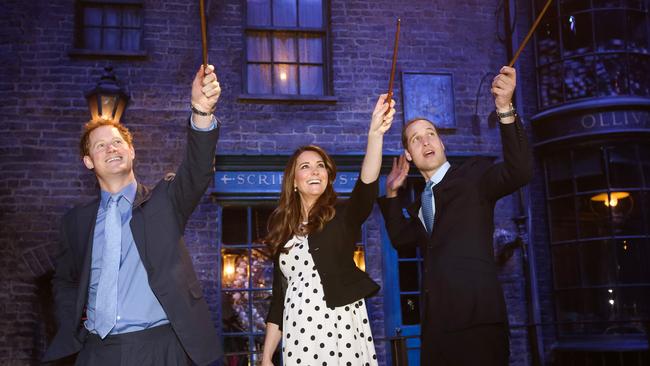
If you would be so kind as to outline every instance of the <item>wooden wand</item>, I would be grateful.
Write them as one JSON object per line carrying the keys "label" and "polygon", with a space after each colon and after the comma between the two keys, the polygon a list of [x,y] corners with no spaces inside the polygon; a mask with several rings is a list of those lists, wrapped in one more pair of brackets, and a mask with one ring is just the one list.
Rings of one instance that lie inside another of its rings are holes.
{"label": "wooden wand", "polygon": [[[393,94],[394,76],[395,76],[397,56],[398,50],[399,38],[401,19],[397,18],[397,24],[394,43],[394,48],[393,52],[392,65],[389,82],[388,92],[387,95],[386,102],[390,106],[392,100]],[[390,107],[386,112],[387,115],[390,110]]]}
{"label": "wooden wand", "polygon": [[202,61],[204,68],[207,68],[208,62],[207,36],[206,25],[205,11],[204,0],[200,0],[200,19],[201,23],[202,45]]}
{"label": "wooden wand", "polygon": [[524,40],[515,54],[513,58],[510,62],[508,66],[512,67],[516,61],[534,32],[538,26],[542,18],[553,0],[548,0],[544,7],[536,19],[533,25],[526,36]]}

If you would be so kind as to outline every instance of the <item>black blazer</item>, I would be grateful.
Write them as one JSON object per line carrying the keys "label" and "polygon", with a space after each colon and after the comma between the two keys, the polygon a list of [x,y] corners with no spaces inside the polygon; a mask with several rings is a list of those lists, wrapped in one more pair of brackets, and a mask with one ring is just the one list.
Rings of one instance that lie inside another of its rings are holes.
{"label": "black blazer", "polygon": [[[161,180],[152,190],[138,184],[130,225],[137,249],[148,276],[149,285],[161,304],[173,328],[186,352],[195,363],[201,365],[210,363],[222,355],[221,342],[216,333],[202,290],[183,240],[183,234],[187,221],[213,177],[215,148],[219,133],[217,129],[207,132],[198,131],[188,128],[188,141],[184,159],[175,176]],[[58,330],[42,361],[52,361],[79,352],[88,334],[81,320],[87,300],[92,247],[96,217],[100,201],[99,197],[91,202],[77,206],[67,212],[63,219],[60,246],[61,251],[57,258],[53,286]]]}
{"label": "black blazer", "polygon": [[[357,268],[353,260],[353,254],[356,248],[355,244],[360,234],[360,228],[370,213],[378,193],[378,180],[368,184],[363,183],[359,177],[356,183],[349,200],[337,206],[334,218],[326,224],[320,232],[311,233],[308,238],[309,250],[312,256],[317,271],[321,279],[326,303],[328,307],[336,307],[346,305],[363,298],[373,295],[379,290],[379,286],[363,271]],[[272,298],[266,321],[276,324],[282,329],[283,313],[287,281],[279,266],[279,254],[274,257],[274,270]]]}
{"label": "black blazer", "polygon": [[[436,209],[432,236],[428,235],[417,215],[421,205],[419,200],[406,209],[410,217],[404,217],[398,198],[380,198],[379,203],[393,247],[420,246],[424,260],[422,286],[423,316],[421,320],[422,332],[422,350],[435,349],[436,343],[433,336],[482,324],[507,323],[506,307],[493,256],[493,214],[496,201],[527,183],[532,178],[532,159],[526,135],[518,119],[514,124],[500,125],[504,162],[493,164],[488,158],[472,158],[460,166],[452,166],[440,183],[433,187]],[[471,344],[467,349],[471,353]]]}

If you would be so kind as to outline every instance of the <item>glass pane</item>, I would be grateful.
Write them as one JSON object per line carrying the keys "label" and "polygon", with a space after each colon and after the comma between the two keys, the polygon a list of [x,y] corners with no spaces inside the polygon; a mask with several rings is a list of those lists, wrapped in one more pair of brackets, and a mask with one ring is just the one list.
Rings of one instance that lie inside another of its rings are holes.
{"label": "glass pane", "polygon": [[[626,320],[628,319],[633,320],[647,319],[650,315],[650,286],[645,286],[641,287],[620,288],[616,290],[617,294],[616,298],[619,302],[616,307],[617,313],[617,319]],[[637,327],[637,333],[644,333],[644,327]]]}
{"label": "glass pane", "polygon": [[604,10],[594,12],[594,21],[596,25],[595,31],[596,51],[620,50],[624,50],[626,46],[625,43],[625,28],[621,26],[625,20],[625,10]]}
{"label": "glass pane", "polygon": [[558,27],[558,19],[550,17],[547,12],[539,26],[539,28],[536,33],[537,40],[538,58],[539,64],[542,65],[550,63],[550,62],[559,60],[560,56],[559,34]]}
{"label": "glass pane", "polygon": [[620,284],[650,283],[650,245],[648,239],[619,239],[616,243],[616,254],[618,273],[618,280]]}
{"label": "glass pane", "polygon": [[299,40],[299,44],[300,62],[305,63],[322,63],[323,60],[322,55],[322,37],[318,35],[301,34]]}
{"label": "glass pane", "polygon": [[602,154],[599,148],[586,149],[576,150],[573,155],[573,163],[575,172],[577,191],[579,192],[599,190],[607,190],[607,184],[606,177],[602,162]]}
{"label": "glass pane", "polygon": [[[244,337],[240,336],[239,337],[225,336],[224,339],[224,351],[226,354],[232,352],[249,352],[249,341],[248,337]],[[247,365],[248,356],[226,356],[226,365]],[[243,362],[246,361],[246,363]]]}
{"label": "glass pane", "polygon": [[567,100],[591,97],[595,96],[597,91],[597,86],[596,82],[597,78],[595,74],[595,57],[577,57],[579,58],[568,59],[564,61],[564,88]]}
{"label": "glass pane", "polygon": [[252,208],[252,238],[254,243],[257,243],[263,238],[267,235],[267,223],[268,219],[274,208],[269,206],[256,206]]}
{"label": "glass pane", "polygon": [[[561,19],[562,36],[565,56],[581,55],[593,50],[593,37],[591,13],[584,13],[568,14],[566,13]],[[588,6],[589,6],[589,2],[578,1]]]}
{"label": "glass pane", "polygon": [[562,14],[567,14],[571,12],[586,10],[590,9],[590,5],[589,1],[579,0],[560,0],[560,9]]}
{"label": "glass pane", "polygon": [[105,14],[104,22],[104,26],[115,27],[119,27],[120,25],[120,10],[116,8],[112,8],[108,7],[104,9],[104,16]]}
{"label": "glass pane", "polygon": [[612,242],[605,240],[588,242],[580,244],[582,271],[582,286],[595,286],[611,284],[615,284],[615,260]]}
{"label": "glass pane", "polygon": [[633,145],[629,146],[618,146],[608,150],[609,169],[610,181],[610,186],[614,188],[631,187],[637,187],[641,186],[641,182],[640,171],[636,151],[636,146]]}
{"label": "glass pane", "polygon": [[224,249],[222,252],[222,288],[249,288],[249,261],[248,257],[249,251],[248,249]]}
{"label": "glass pane", "polygon": [[222,238],[221,242],[224,244],[245,244],[248,242],[247,235],[247,208],[244,206],[232,206],[230,207],[223,207],[222,214]]}
{"label": "glass pane", "polygon": [[539,85],[540,101],[543,107],[548,107],[563,102],[563,87],[562,89],[563,81],[563,63],[553,63],[549,65],[539,68]]}
{"label": "glass pane", "polygon": [[83,48],[90,49],[101,49],[101,30],[98,28],[85,28],[84,31]]}
{"label": "glass pane", "polygon": [[251,286],[258,289],[268,288],[272,288],[273,272],[273,262],[266,252],[266,248],[263,250],[257,249],[253,249],[252,270],[251,277],[252,275]]}
{"label": "glass pane", "polygon": [[271,48],[270,37],[269,33],[263,32],[249,32],[247,36],[247,61],[266,62],[271,62]]}
{"label": "glass pane", "polygon": [[122,22],[124,27],[135,27],[139,28],[140,26],[140,11],[137,9],[124,9],[122,12]]}
{"label": "glass pane", "polygon": [[553,274],[556,289],[559,289],[573,287],[580,287],[581,281],[581,276],[580,271],[581,267],[580,262],[579,249],[578,245],[573,244],[552,246]]}
{"label": "glass pane", "polygon": [[[639,148],[639,155],[641,158],[640,162],[642,169],[644,173],[645,185],[646,188],[650,188],[650,159],[646,158],[650,156],[650,146],[642,145]],[[650,215],[650,207],[646,205],[648,212]]]}
{"label": "glass pane", "polygon": [[549,209],[551,236],[553,242],[575,239],[576,237],[576,226],[575,205],[573,196],[566,198],[549,200]]}
{"label": "glass pane", "polygon": [[322,12],[323,8],[322,0],[299,0],[299,27],[308,27],[321,28],[323,25],[323,16]]}
{"label": "glass pane", "polygon": [[628,69],[630,73],[629,80],[629,86],[631,94],[642,96],[650,96],[650,57],[647,55],[640,55],[628,54],[629,64],[630,62]]}
{"label": "glass pane", "polygon": [[399,275],[400,291],[404,292],[411,291],[419,291],[419,278],[418,274],[419,270],[418,266],[418,262],[412,261],[414,262],[408,261],[409,262],[401,261],[399,263]]}
{"label": "glass pane", "polygon": [[102,26],[102,9],[98,8],[88,7],[84,9],[84,25]]}
{"label": "glass pane", "polygon": [[402,320],[402,325],[415,325],[420,323],[420,318],[419,295],[401,295],[400,298],[401,302]]}
{"label": "glass pane", "polygon": [[292,33],[275,33],[273,38],[274,54],[274,58],[273,56],[275,62],[297,62],[296,39]]}
{"label": "glass pane", "polygon": [[577,322],[572,324],[566,324],[560,325],[560,331],[564,334],[603,334],[607,327],[606,321],[613,312],[612,305],[610,305],[611,295],[606,289],[582,289],[580,290],[560,291],[555,294],[555,301],[557,309],[557,314],[559,322]]}
{"label": "glass pane", "polygon": [[573,193],[573,187],[571,163],[568,153],[558,153],[558,154],[551,156],[546,159],[546,167],[548,183],[548,193],[549,197]]}
{"label": "glass pane", "polygon": [[235,333],[243,333],[250,332],[250,328],[248,302],[249,292],[245,291],[231,292],[222,292],[222,324],[224,332]]}
{"label": "glass pane", "polygon": [[247,87],[248,93],[253,94],[271,94],[271,65],[248,65],[247,70],[248,70],[247,79]]}
{"label": "glass pane", "polygon": [[625,0],[593,0],[593,8],[605,8],[620,7],[624,4],[621,3],[627,1]]}
{"label": "glass pane", "polygon": [[139,30],[125,30],[122,34],[122,50],[140,50],[140,39],[141,39]]}
{"label": "glass pane", "polygon": [[294,65],[278,64],[274,66],[274,94],[297,94],[297,67]]}
{"label": "glass pane", "polygon": [[323,68],[320,66],[300,66],[300,94],[307,95],[323,95]]}
{"label": "glass pane", "polygon": [[650,37],[648,34],[648,19],[646,14],[642,12],[631,11],[627,11],[627,26],[628,44],[627,46],[629,51],[643,53],[648,53],[650,49],[649,45],[650,43]]}
{"label": "glass pane", "polygon": [[120,39],[121,33],[119,29],[104,29],[103,34],[103,49],[108,50],[120,50]]}
{"label": "glass pane", "polygon": [[251,310],[252,312],[253,325],[252,332],[264,332],[266,328],[266,324],[265,320],[270,306],[271,291],[257,291],[253,293],[253,305]]}
{"label": "glass pane", "polygon": [[617,54],[616,55],[600,56],[596,58],[596,68],[598,87],[598,94],[601,96],[609,96],[627,94],[630,92],[627,83],[627,73],[626,69],[627,65],[627,60],[625,55]]}
{"label": "glass pane", "polygon": [[296,0],[273,0],[273,26],[280,26],[295,27],[297,26],[296,5]]}
{"label": "glass pane", "polygon": [[270,4],[269,0],[247,0],[247,19],[248,25],[257,26],[267,26],[271,25],[270,18]]}
{"label": "glass pane", "polygon": [[578,208],[580,230],[580,238],[590,238],[603,237],[611,235],[611,229],[609,217],[609,211],[603,202],[592,200],[593,195],[584,195],[578,197],[579,204]]}

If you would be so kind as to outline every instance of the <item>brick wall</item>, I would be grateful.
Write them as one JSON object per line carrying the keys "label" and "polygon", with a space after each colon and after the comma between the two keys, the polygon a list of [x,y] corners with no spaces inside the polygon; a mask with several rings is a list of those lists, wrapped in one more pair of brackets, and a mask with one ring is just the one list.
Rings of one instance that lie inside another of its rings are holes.
{"label": "brick wall", "polygon": [[[149,185],[177,166],[184,141],[184,127],[188,114],[189,86],[201,57],[197,2],[144,0],[144,46],[148,55],[142,59],[115,59],[70,57],[74,33],[74,1],[5,1],[0,30],[0,119],[0,169],[0,244],[2,284],[0,290],[0,364],[29,364],[38,359],[53,328],[51,316],[46,316],[50,296],[47,278],[53,267],[59,220],[66,209],[96,193],[95,179],[82,165],[76,151],[81,125],[89,118],[83,92],[95,85],[104,66],[110,63],[132,99],[123,120],[135,135],[137,179]],[[387,88],[395,18],[403,19],[397,71],[449,72],[453,74],[457,129],[442,136],[450,153],[501,153],[497,128],[489,128],[484,120],[493,107],[487,82],[481,90],[477,110],[483,122],[478,130],[471,123],[479,80],[487,72],[495,72],[506,62],[505,48],[498,42],[495,15],[497,1],[458,0],[453,2],[403,1],[397,6],[394,1],[331,0],[332,81],[336,104],[243,103],[236,98],[242,91],[242,2],[238,0],[207,1],[211,63],[215,63],[223,90],[218,112],[224,123],[218,149],[219,154],[289,154],[300,144],[317,143],[332,153],[363,153],[368,120],[377,96]],[[216,322],[219,318],[217,251],[217,205],[206,195],[192,217],[186,235],[187,243]],[[526,323],[520,260],[518,253],[501,270],[508,305],[511,323]],[[370,220],[368,256],[378,258],[368,262],[369,274],[381,283],[380,214],[375,210]],[[399,73],[394,90],[399,107],[395,125],[384,142],[387,154],[400,153],[401,89]],[[520,84],[526,104],[533,106],[533,75],[530,70],[532,51],[523,57]],[[528,365],[525,330],[513,330],[511,364]],[[515,212],[512,198],[502,199],[497,208],[497,227],[515,232],[511,219]],[[375,337],[385,336],[382,293],[369,302]],[[526,30],[530,22],[526,7],[518,9],[518,24]],[[381,360],[388,356],[380,349]]]}

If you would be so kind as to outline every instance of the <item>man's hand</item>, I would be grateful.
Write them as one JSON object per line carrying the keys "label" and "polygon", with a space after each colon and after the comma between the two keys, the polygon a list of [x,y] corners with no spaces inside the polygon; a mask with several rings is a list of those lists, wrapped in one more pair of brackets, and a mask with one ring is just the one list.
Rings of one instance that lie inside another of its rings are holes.
{"label": "man's hand", "polygon": [[191,102],[194,107],[201,112],[208,113],[212,113],[216,107],[217,102],[221,93],[221,89],[215,73],[214,72],[214,65],[208,65],[205,70],[202,64],[201,66],[196,74],[192,84],[191,98]]}
{"label": "man's hand", "polygon": [[506,112],[510,110],[510,105],[512,101],[512,97],[516,86],[516,71],[513,67],[503,66],[500,70],[498,75],[493,80],[491,90],[495,100],[495,104],[497,112]]}
{"label": "man's hand", "polygon": [[388,176],[386,180],[386,198],[392,198],[397,196],[398,190],[404,183],[408,174],[410,166],[404,154],[403,154],[398,158],[393,158],[393,164],[392,169]]}

